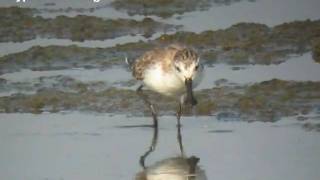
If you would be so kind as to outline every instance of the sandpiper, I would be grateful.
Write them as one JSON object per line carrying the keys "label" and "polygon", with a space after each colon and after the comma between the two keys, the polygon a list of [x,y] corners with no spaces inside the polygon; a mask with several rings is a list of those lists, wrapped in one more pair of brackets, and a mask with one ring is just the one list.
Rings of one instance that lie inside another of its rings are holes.
{"label": "sandpiper", "polygon": [[157,121],[156,112],[153,106],[142,93],[142,88],[145,86],[150,89],[161,94],[168,96],[180,97],[179,104],[179,108],[177,114],[178,125],[180,125],[180,119],[182,111],[182,104],[187,103],[195,106],[197,102],[193,95],[193,90],[199,83],[203,74],[203,66],[199,63],[200,59],[197,53],[193,49],[180,45],[171,45],[164,48],[157,48],[153,50],[145,52],[142,56],[135,60],[132,65],[133,75],[136,79],[143,82],[141,86],[137,90],[138,94],[141,95],[150,108],[154,119],[154,125],[157,126]]}

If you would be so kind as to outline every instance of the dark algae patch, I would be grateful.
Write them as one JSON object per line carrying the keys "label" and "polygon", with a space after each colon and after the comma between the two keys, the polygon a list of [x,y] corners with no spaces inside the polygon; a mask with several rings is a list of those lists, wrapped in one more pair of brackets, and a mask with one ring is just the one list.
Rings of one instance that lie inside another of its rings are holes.
{"label": "dark algae patch", "polygon": [[[143,16],[153,15],[158,16],[163,18],[167,18],[172,16],[176,14],[182,14],[187,12],[198,11],[208,10],[211,6],[228,5],[234,3],[242,1],[240,0],[186,0],[188,1],[182,0],[114,0],[111,4],[114,8],[118,10],[125,11],[130,15],[145,15]],[[249,0],[252,2],[253,0]]]}
{"label": "dark algae patch", "polygon": [[306,130],[309,131],[315,131],[320,132],[320,123],[304,123],[302,127]]}
{"label": "dark algae patch", "polygon": [[[35,46],[24,52],[9,55],[1,57],[0,64],[0,74],[17,71],[21,69],[42,70],[66,69],[69,68],[78,67],[93,68],[102,67],[106,60],[106,56],[103,51],[103,49],[97,48],[84,48],[76,46],[70,46],[66,47],[62,46],[49,46],[45,47]],[[111,65],[111,57],[109,57],[110,63]]]}
{"label": "dark algae patch", "polygon": [[[275,79],[247,86],[237,86],[233,87],[227,86],[223,86],[194,92],[199,103],[195,108],[196,115],[212,115],[217,114],[221,116],[227,112],[232,112],[239,120],[254,121],[275,121],[285,116],[291,116],[310,113],[320,106],[320,82],[306,82],[284,81]],[[70,110],[76,110],[90,112],[102,112],[141,115],[150,115],[148,109],[139,97],[134,90],[110,88],[99,91],[94,91],[88,87],[93,85],[81,84],[81,87],[73,87],[73,91],[67,91],[48,88],[42,89],[32,95],[15,94],[8,97],[0,97],[0,110],[7,113],[22,112],[40,113],[44,111],[55,112]],[[174,115],[177,107],[177,99],[165,97],[149,91],[146,91],[151,101],[155,103],[160,115]],[[194,115],[188,106],[184,110],[184,115]],[[142,113],[141,107],[145,107]]]}
{"label": "dark algae patch", "polygon": [[133,59],[138,56],[145,51],[151,49],[153,46],[143,42],[139,42],[137,43],[130,43],[123,45],[118,45],[114,47],[110,48],[92,48],[80,47],[75,45],[65,46],[55,46],[55,45],[43,47],[39,46],[35,46],[25,51],[0,57],[0,74],[18,71],[22,69],[41,70],[56,70],[60,69],[81,68],[87,68],[85,69],[96,68],[103,69],[108,68],[112,66],[128,66],[125,62],[125,57],[130,57],[128,58]]}
{"label": "dark algae patch", "polygon": [[238,100],[235,106],[240,108],[240,112],[252,115],[257,115],[267,120],[270,119],[276,120],[283,116],[289,116],[308,113],[315,109],[319,106],[320,100],[320,93],[317,92],[320,90],[320,82],[304,82],[284,81],[275,79],[273,80],[267,81],[257,84],[255,84],[246,88],[245,92]]}
{"label": "dark algae patch", "polygon": [[74,17],[60,16],[53,18],[44,18],[33,14],[36,10],[24,8],[12,7],[10,8],[0,8],[0,42],[6,42],[10,41],[19,42],[34,39],[37,37],[50,38],[70,39],[74,41],[95,40],[99,40],[110,39],[126,35],[137,34],[141,34],[147,37],[152,36],[155,32],[162,31],[166,32],[177,28],[176,26],[164,24],[159,22],[157,22],[150,18],[146,18],[140,21],[125,19],[104,19],[92,16],[80,15]]}
{"label": "dark algae patch", "polygon": [[320,35],[320,20],[313,21],[307,20],[305,21],[296,21],[279,25],[272,28],[262,24],[250,23],[240,23],[223,30],[210,31],[205,31],[201,33],[185,32],[178,32],[172,35],[162,35],[157,41],[167,44],[174,43],[181,43],[189,45],[199,49],[203,58],[209,63],[247,64],[277,64],[282,62],[287,59],[289,55],[305,53],[311,50],[315,52],[313,57],[317,57],[318,44]]}
{"label": "dark algae patch", "polygon": [[[165,34],[154,40],[129,43],[108,48],[90,48],[74,46],[49,46],[45,47],[35,46],[23,52],[7,55],[0,58],[0,74],[17,71],[21,69],[45,70],[56,69],[65,69],[73,67],[96,68],[105,68],[114,65],[125,65],[124,58],[127,57],[132,60],[139,56],[144,52],[153,48],[164,46],[174,43],[181,43],[195,48],[201,54],[202,62],[207,64],[222,63],[235,65],[258,64],[278,64],[288,59],[292,55],[298,55],[312,51],[314,60],[319,62],[320,52],[320,20],[314,21],[307,20],[305,21],[298,21],[279,25],[272,28],[262,24],[248,23],[240,23],[223,30],[207,31],[201,33],[185,32],[178,32],[171,35]],[[77,32],[76,34],[70,33],[70,37],[78,37]],[[96,37],[100,33],[91,33]],[[143,21],[149,21],[152,25],[152,19]],[[61,29],[56,31],[64,31]]]}

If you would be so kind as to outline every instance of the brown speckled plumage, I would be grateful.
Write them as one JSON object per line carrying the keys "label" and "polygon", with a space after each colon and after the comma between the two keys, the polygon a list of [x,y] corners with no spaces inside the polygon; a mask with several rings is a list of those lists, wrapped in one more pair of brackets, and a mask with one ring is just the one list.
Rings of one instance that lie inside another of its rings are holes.
{"label": "brown speckled plumage", "polygon": [[180,61],[184,63],[186,68],[190,66],[193,62],[192,60],[194,60],[198,58],[198,56],[196,52],[190,49],[186,48],[185,48],[181,50],[176,52],[175,57],[174,55],[174,60],[176,61]]}
{"label": "brown speckled plumage", "polygon": [[146,69],[160,61],[162,61],[162,67],[164,71],[169,71],[171,67],[171,64],[173,60],[180,61],[185,61],[186,66],[188,66],[193,62],[188,62],[186,61],[192,57],[197,57],[197,54],[192,50],[180,45],[172,45],[165,48],[157,48],[153,50],[145,52],[142,56],[135,60],[134,64],[133,65],[133,76],[138,80],[143,80],[144,78],[144,73]]}

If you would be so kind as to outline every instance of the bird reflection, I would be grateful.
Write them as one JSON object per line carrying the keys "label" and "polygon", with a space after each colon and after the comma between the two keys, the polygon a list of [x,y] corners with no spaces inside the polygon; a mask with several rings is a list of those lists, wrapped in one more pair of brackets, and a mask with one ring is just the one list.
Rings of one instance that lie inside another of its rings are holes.
{"label": "bird reflection", "polygon": [[143,169],[142,171],[136,174],[135,180],[207,180],[205,173],[198,165],[199,159],[198,157],[194,156],[187,157],[184,152],[182,141],[181,131],[181,127],[179,125],[177,128],[177,138],[179,146],[180,151],[181,155],[174,157],[170,157],[159,161],[149,166],[145,166],[145,160],[156,148],[158,137],[158,128],[154,126],[153,137],[151,143],[147,150],[140,158],[140,164]]}

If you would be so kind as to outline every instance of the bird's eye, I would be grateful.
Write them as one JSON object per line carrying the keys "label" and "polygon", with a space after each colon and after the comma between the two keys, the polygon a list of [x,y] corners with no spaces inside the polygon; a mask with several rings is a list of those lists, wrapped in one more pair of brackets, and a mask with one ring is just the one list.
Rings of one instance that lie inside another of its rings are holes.
{"label": "bird's eye", "polygon": [[176,70],[179,72],[181,72],[181,69],[177,66],[175,66]]}
{"label": "bird's eye", "polygon": [[196,65],[195,67],[195,71],[197,71],[199,67],[199,65]]}

